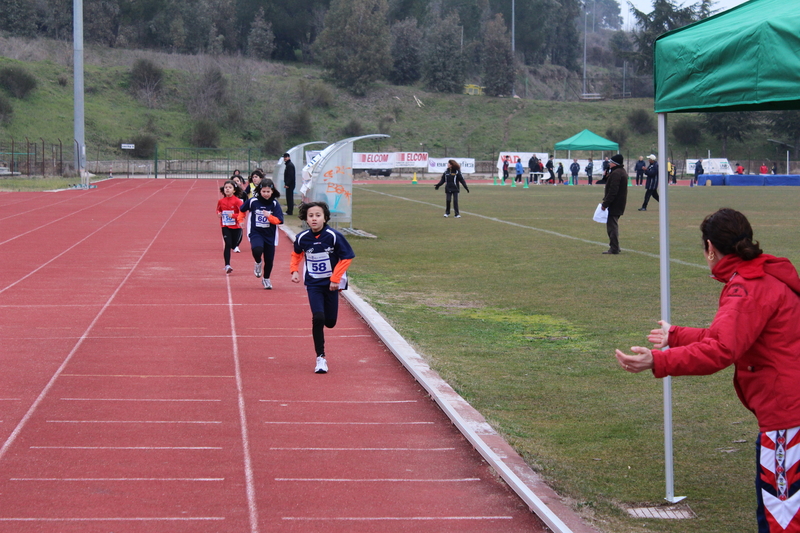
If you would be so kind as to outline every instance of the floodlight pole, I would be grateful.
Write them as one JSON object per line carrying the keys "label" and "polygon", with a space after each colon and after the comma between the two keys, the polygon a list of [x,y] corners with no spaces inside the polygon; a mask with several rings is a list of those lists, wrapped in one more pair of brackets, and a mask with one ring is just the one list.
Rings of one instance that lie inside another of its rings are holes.
{"label": "floodlight pole", "polygon": [[[667,149],[667,117],[665,113],[658,113],[658,161],[659,216],[660,276],[661,306],[661,319],[667,323],[671,322],[670,267],[669,246],[669,229],[668,188],[666,159]],[[671,377],[667,376],[663,381],[664,434],[665,462],[666,500],[672,503],[677,503],[686,497],[674,497],[673,436],[672,413],[672,396]]]}
{"label": "floodlight pole", "polygon": [[82,0],[73,0],[73,40],[74,72],[74,130],[75,148],[74,161],[75,169],[79,174],[82,186],[88,189],[88,178],[85,171],[85,162],[86,152],[84,126],[84,81],[83,48],[83,5]]}
{"label": "floodlight pole", "polygon": [[[515,0],[512,0],[511,27],[511,37],[512,59],[512,67],[515,63],[516,56],[515,53]],[[514,82],[512,85],[512,96],[516,98],[516,87],[515,89],[516,76],[514,76]]]}
{"label": "floodlight pole", "polygon": [[588,15],[589,13],[585,11],[584,38],[583,64],[583,96],[585,96],[587,92],[586,85],[586,77],[587,55],[587,27]]}

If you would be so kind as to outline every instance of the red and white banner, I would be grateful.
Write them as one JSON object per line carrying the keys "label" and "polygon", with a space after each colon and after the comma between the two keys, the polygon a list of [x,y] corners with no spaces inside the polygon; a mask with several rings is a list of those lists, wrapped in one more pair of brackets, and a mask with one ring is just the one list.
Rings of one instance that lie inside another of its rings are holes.
{"label": "red and white banner", "polygon": [[391,153],[353,153],[352,169],[381,169],[404,168],[425,168],[428,163],[428,154],[425,152],[395,152]]}

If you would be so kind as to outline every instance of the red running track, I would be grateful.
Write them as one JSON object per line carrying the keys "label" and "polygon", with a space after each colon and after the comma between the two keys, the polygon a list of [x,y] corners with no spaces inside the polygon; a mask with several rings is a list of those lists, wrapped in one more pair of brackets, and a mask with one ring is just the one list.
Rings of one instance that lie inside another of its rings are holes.
{"label": "red running track", "polygon": [[204,180],[110,180],[89,191],[8,194],[0,196],[0,369],[0,532],[243,532],[546,531],[541,523],[501,481],[343,299],[338,327],[326,331],[331,373],[316,376],[308,305],[303,287],[289,282],[290,242],[283,238],[276,257],[272,291],[265,291],[254,275],[247,241],[233,258],[234,274],[225,276],[216,208],[219,182]]}

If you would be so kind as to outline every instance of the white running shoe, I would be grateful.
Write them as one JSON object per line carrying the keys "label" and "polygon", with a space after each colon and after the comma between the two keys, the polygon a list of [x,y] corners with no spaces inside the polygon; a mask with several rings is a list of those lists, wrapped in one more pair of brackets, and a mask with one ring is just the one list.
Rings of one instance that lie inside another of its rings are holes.
{"label": "white running shoe", "polygon": [[240,250],[238,246],[233,249],[233,252],[238,253],[240,253]]}
{"label": "white running shoe", "polygon": [[232,273],[233,270],[231,266],[226,264],[225,269],[226,274],[228,274]]}
{"label": "white running shoe", "polygon": [[316,358],[316,362],[315,373],[323,374],[328,372],[328,368],[326,360],[324,356],[321,355]]}
{"label": "white running shoe", "polygon": [[449,214],[445,214],[443,215],[445,218],[449,217]]}
{"label": "white running shoe", "polygon": [[460,215],[456,215],[455,218],[461,218],[461,216]]}
{"label": "white running shoe", "polygon": [[264,288],[265,289],[270,290],[272,289],[272,285],[270,279],[265,278],[262,280],[262,284]]}
{"label": "white running shoe", "polygon": [[254,274],[257,278],[261,277],[262,271],[262,263],[255,263],[254,270]]}

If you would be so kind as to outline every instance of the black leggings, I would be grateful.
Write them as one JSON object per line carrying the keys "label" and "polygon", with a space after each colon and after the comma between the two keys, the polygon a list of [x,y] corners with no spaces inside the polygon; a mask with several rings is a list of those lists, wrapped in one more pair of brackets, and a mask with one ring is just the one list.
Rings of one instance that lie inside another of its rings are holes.
{"label": "black leggings", "polygon": [[452,197],[452,202],[454,209],[455,215],[458,216],[459,214],[458,196],[459,194],[458,192],[454,192],[446,191],[446,208],[445,213],[449,215],[451,206],[451,199]]}
{"label": "black leggings", "polygon": [[222,232],[224,244],[224,254],[225,266],[230,265],[231,250],[238,245],[237,243],[241,242],[242,236],[242,229],[240,228],[222,227]]}
{"label": "black leggings", "polygon": [[263,254],[263,267],[262,274],[265,279],[269,279],[273,268],[274,257],[275,253],[275,246],[266,245],[265,247],[253,247],[251,251],[254,259],[256,263],[261,263]]}

